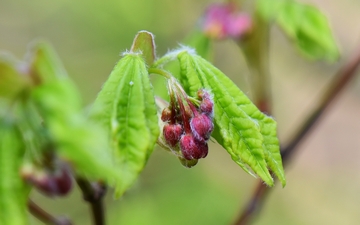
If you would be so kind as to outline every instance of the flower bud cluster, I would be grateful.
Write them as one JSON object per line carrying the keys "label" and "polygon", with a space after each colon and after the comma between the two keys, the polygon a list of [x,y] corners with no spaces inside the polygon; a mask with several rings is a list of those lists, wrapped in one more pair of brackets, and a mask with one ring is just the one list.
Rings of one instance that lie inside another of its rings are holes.
{"label": "flower bud cluster", "polygon": [[169,82],[170,103],[168,107],[164,108],[161,115],[161,120],[166,123],[163,128],[163,136],[167,145],[176,152],[182,164],[187,167],[191,167],[197,164],[198,159],[206,157],[208,153],[208,146],[207,142],[209,139],[214,127],[213,122],[213,101],[208,91],[202,89],[198,91],[198,98],[193,98],[187,95],[178,82],[173,80]]}

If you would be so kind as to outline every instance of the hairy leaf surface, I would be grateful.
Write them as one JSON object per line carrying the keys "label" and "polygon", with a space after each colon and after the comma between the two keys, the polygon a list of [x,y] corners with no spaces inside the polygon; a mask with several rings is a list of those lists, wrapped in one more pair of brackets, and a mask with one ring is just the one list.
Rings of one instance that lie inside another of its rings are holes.
{"label": "hairy leaf surface", "polygon": [[131,52],[136,52],[141,53],[144,59],[147,66],[151,66],[153,64],[155,57],[155,45],[154,38],[153,34],[147,31],[139,31],[134,40],[133,44],[131,48]]}
{"label": "hairy leaf surface", "polygon": [[19,172],[24,152],[24,147],[18,131],[13,124],[3,118],[0,118],[0,192],[0,224],[13,225],[23,225],[28,224],[27,209],[27,198],[28,190],[21,178]]}
{"label": "hairy leaf surface", "polygon": [[117,196],[119,196],[134,182],[138,175],[142,170],[147,160],[153,149],[159,134],[157,118],[157,112],[152,87],[151,87],[146,66],[141,54],[135,53],[127,53],[117,64],[104,85],[95,102],[94,108],[97,120],[100,121],[109,132],[115,156],[121,175],[122,180],[117,187]]}
{"label": "hairy leaf surface", "polygon": [[276,122],[259,111],[256,107],[238,87],[225,75],[211,64],[199,56],[183,52],[179,56],[182,72],[182,76],[186,76],[189,84],[191,94],[201,86],[211,90],[214,96],[215,108],[215,129],[214,133],[217,140],[229,153],[234,161],[247,171],[246,164],[270,186],[273,186],[273,180],[268,170],[267,166],[278,176],[284,186],[285,180],[276,132]]}
{"label": "hairy leaf surface", "polygon": [[[197,54],[209,61],[212,61],[213,51],[212,44],[210,38],[201,31],[195,28],[185,39],[182,43],[186,45],[195,49]],[[155,94],[168,101],[168,94],[165,81],[163,77],[157,76],[154,83],[152,82],[155,88]],[[180,72],[179,65],[177,61],[172,61],[163,68],[169,71],[172,75],[181,80],[182,83],[186,83],[188,81],[181,76],[180,77]],[[185,91],[189,92],[188,88],[188,84],[184,85]],[[163,56],[167,57],[168,55]],[[176,59],[175,55],[174,57]]]}

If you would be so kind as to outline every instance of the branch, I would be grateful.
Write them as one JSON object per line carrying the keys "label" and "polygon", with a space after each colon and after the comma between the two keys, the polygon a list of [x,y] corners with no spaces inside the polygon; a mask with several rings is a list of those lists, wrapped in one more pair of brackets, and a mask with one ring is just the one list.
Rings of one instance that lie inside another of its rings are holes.
{"label": "branch", "polygon": [[77,177],[76,180],[78,185],[81,190],[83,195],[83,199],[89,203],[91,207],[91,211],[93,216],[93,221],[94,225],[105,225],[104,209],[103,204],[103,198],[106,192],[106,186],[100,183],[90,183],[89,181],[79,177]]}
{"label": "branch", "polygon": [[46,224],[57,225],[72,225],[71,221],[70,220],[66,218],[61,216],[59,217],[55,217],[51,215],[45,211],[36,204],[31,200],[29,198],[28,204],[28,208],[30,213],[35,217],[41,221]]}
{"label": "branch", "polygon": [[[287,146],[282,149],[281,153],[284,165],[285,167],[292,156],[296,151],[298,146],[310,132],[315,126],[323,116],[326,111],[329,107],[334,101],[339,94],[346,86],[349,82],[356,74],[356,72],[360,63],[360,46],[355,55],[346,62],[343,66],[337,73],[331,82],[323,95],[320,100],[318,105],[309,116],[305,120],[303,124],[298,130],[293,137]],[[259,181],[253,194],[251,199],[247,204],[244,210],[238,219],[234,224],[237,225],[243,225],[248,224],[251,220],[255,213],[259,211],[267,195],[271,189],[266,186]]]}

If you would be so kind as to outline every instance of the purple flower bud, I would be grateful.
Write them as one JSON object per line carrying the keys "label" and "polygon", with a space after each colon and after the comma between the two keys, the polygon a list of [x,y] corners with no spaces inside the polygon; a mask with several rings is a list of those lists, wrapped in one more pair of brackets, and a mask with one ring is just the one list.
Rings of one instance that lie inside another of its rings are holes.
{"label": "purple flower bud", "polygon": [[161,116],[161,120],[164,122],[170,121],[172,116],[172,112],[170,108],[167,107],[163,109]]}
{"label": "purple flower bud", "polygon": [[211,133],[213,130],[214,126],[211,119],[205,114],[203,113],[191,119],[190,124],[192,131],[192,132],[197,140],[201,141],[205,141],[209,140]]}
{"label": "purple flower bud", "polygon": [[209,92],[204,89],[199,89],[197,93],[199,99],[201,100],[206,99],[204,98],[210,99],[211,97],[209,93]]}
{"label": "purple flower bud", "polygon": [[60,173],[55,175],[55,181],[57,185],[58,191],[57,195],[61,196],[65,195],[70,192],[71,188],[72,190],[73,183],[70,172],[67,168],[63,167],[60,172]]}
{"label": "purple flower bud", "polygon": [[189,134],[186,134],[181,137],[180,142],[180,148],[183,155],[185,159],[190,160],[203,158],[207,156],[208,152],[208,146],[206,142],[195,139],[193,135]]}
{"label": "purple flower bud", "polygon": [[165,139],[167,143],[168,144],[173,147],[178,143],[180,139],[183,132],[183,127],[179,124],[166,124],[163,128],[163,134]]}
{"label": "purple flower bud", "polygon": [[38,173],[40,174],[36,174],[31,180],[31,183],[42,193],[48,196],[52,197],[57,195],[58,193],[58,188],[56,182],[56,180],[50,174],[46,173]]}
{"label": "purple flower bud", "polygon": [[27,166],[22,169],[21,173],[23,178],[28,182],[36,187],[37,190],[46,195],[52,197],[57,196],[61,196],[65,195],[71,191],[73,182],[69,171],[64,165],[60,165],[59,171],[53,172],[46,169],[31,167]]}
{"label": "purple flower bud", "polygon": [[201,103],[200,106],[200,108],[201,112],[205,113],[207,115],[212,117],[213,111],[213,101],[209,98],[204,98]]}
{"label": "purple flower bud", "polygon": [[240,38],[245,34],[250,31],[252,25],[250,16],[244,13],[238,12],[234,4],[228,3],[220,4],[216,3],[209,6],[209,7],[205,13],[203,21],[203,27],[204,33],[210,37],[215,39],[234,38]]}

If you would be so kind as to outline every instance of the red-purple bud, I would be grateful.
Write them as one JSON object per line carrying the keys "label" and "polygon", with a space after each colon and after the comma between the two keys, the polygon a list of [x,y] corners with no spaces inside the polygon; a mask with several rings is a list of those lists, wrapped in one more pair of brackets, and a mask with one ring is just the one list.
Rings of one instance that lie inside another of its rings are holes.
{"label": "red-purple bud", "polygon": [[180,139],[183,132],[183,127],[179,124],[166,124],[163,128],[163,134],[165,139],[167,143],[168,144],[173,147],[178,143]]}
{"label": "red-purple bud", "polygon": [[72,183],[73,183],[70,172],[66,167],[62,165],[57,172],[52,172],[46,169],[36,168],[30,165],[31,166],[27,165],[23,167],[21,172],[22,176],[26,181],[35,186],[37,190],[46,195],[52,197],[57,196],[61,196],[65,195],[71,191],[72,187]]}
{"label": "red-purple bud", "polygon": [[193,135],[194,133],[195,138],[201,141],[205,141],[209,140],[211,133],[213,130],[214,126],[211,119],[205,114],[203,113],[191,119],[190,124],[192,131]]}
{"label": "red-purple bud", "polygon": [[204,98],[201,103],[200,106],[200,108],[201,112],[206,113],[208,115],[212,116],[213,112],[213,103],[211,99],[209,98]]}
{"label": "red-purple bud", "polygon": [[30,180],[33,185],[42,193],[48,196],[52,197],[57,195],[58,193],[58,189],[55,178],[50,175],[51,174],[45,173],[40,173],[42,174],[38,174],[35,176]]}
{"label": "red-purple bud", "polygon": [[172,112],[170,108],[167,107],[163,109],[161,116],[161,120],[164,122],[170,121],[172,116]]}
{"label": "red-purple bud", "polygon": [[208,146],[206,142],[195,139],[193,135],[189,134],[186,134],[181,137],[180,142],[180,148],[185,159],[190,160],[203,158],[207,156],[208,152]]}
{"label": "red-purple bud", "polygon": [[233,38],[238,39],[250,32],[252,25],[251,17],[247,14],[243,13],[237,11],[235,4],[231,3],[224,3],[220,4],[217,3],[210,5],[210,6],[205,13],[202,26],[204,32],[208,37],[216,39]]}
{"label": "red-purple bud", "polygon": [[211,98],[209,92],[204,89],[199,89],[197,93],[199,99],[202,100],[206,98],[210,99]]}
{"label": "red-purple bud", "polygon": [[55,177],[56,185],[57,183],[58,193],[56,193],[60,196],[65,195],[71,191],[73,183],[70,172],[66,168],[62,168],[60,172],[60,174],[56,174]]}

